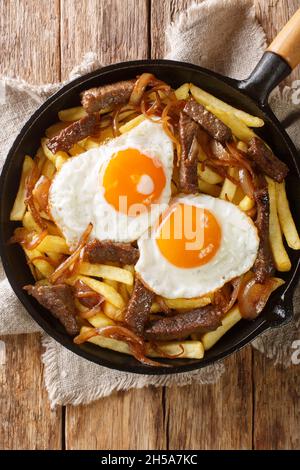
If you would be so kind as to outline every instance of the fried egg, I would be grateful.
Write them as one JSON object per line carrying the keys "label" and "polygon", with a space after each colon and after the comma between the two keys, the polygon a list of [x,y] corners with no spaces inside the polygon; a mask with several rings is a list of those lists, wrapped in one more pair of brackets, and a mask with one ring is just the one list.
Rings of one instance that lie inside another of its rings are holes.
{"label": "fried egg", "polygon": [[130,131],[80,155],[69,159],[62,167],[53,180],[49,193],[49,209],[53,218],[65,237],[68,244],[71,248],[75,247],[90,221],[93,225],[91,237],[101,240],[109,240],[117,242],[128,242],[136,240],[152,225],[168,203],[171,195],[171,181],[173,166],[173,144],[160,123],[146,120]]}
{"label": "fried egg", "polygon": [[253,265],[257,255],[259,240],[256,227],[251,219],[235,205],[226,201],[206,195],[180,196],[171,202],[169,208],[159,217],[159,221],[139,239],[138,244],[140,256],[135,268],[143,282],[153,291],[157,294],[167,298],[191,298],[208,294],[222,287],[225,283],[249,270]]}

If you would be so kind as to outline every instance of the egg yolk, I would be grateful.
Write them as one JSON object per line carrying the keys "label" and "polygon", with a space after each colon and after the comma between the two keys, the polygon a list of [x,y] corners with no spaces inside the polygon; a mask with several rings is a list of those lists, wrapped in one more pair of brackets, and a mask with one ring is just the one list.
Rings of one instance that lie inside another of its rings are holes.
{"label": "egg yolk", "polygon": [[152,158],[133,148],[129,148],[117,152],[111,159],[106,167],[103,177],[102,183],[104,188],[104,196],[107,202],[113,206],[118,211],[126,214],[130,216],[135,216],[147,210],[149,205],[158,201],[165,186],[166,182],[165,172],[161,163],[158,159]]}
{"label": "egg yolk", "polygon": [[159,228],[156,234],[156,242],[161,253],[172,265],[182,268],[193,268],[201,266],[209,262],[215,255],[220,247],[221,239],[221,229],[219,224],[214,215],[208,210],[191,205],[183,204],[175,204],[173,207],[169,208],[162,218]]}

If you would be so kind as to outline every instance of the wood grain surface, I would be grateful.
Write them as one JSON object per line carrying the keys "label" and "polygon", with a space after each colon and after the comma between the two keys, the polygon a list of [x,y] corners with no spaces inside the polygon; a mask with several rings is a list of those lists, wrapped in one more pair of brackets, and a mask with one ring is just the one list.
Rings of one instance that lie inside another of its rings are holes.
{"label": "wood grain surface", "polygon": [[[43,382],[39,340],[37,335],[2,338],[7,348],[6,365],[0,365],[0,449],[246,449],[300,449],[300,389],[299,366],[282,369],[256,351],[248,347],[225,361],[226,372],[217,384],[206,386],[197,385],[159,389],[151,388],[118,393],[89,405],[61,408],[51,411]],[[103,64],[136,58],[163,57],[167,48],[164,38],[165,28],[192,0],[39,0],[1,0],[0,5],[0,73],[21,77],[33,83],[44,83],[67,78],[69,71],[81,60],[84,52],[95,51]],[[256,14],[264,27],[269,41],[300,5],[300,0],[255,0]],[[291,78],[300,78],[299,67]]]}

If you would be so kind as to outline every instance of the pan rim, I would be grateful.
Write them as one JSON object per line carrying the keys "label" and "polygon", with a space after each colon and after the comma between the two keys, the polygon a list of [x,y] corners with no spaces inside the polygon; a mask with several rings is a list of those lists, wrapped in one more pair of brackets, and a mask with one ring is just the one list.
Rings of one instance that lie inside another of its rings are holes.
{"label": "pan rim", "polygon": [[[145,60],[125,61],[106,66],[77,78],[63,86],[40,106],[25,123],[12,145],[3,166],[0,178],[0,197],[2,202],[4,196],[3,190],[5,178],[14,159],[15,152],[21,145],[27,133],[33,125],[47,109],[50,105],[59,100],[71,90],[95,77],[103,77],[111,72],[119,69],[128,70],[137,66],[160,65],[168,66],[173,68],[190,69],[208,77],[212,76],[228,85],[254,102],[256,106],[269,115],[290,153],[293,159],[299,180],[300,172],[298,163],[295,156],[296,150],[293,143],[268,105],[262,105],[256,102],[245,93],[238,88],[239,81],[226,77],[197,65],[184,62],[161,59],[143,59]],[[0,253],[7,278],[13,290],[27,311],[43,330],[62,345],[76,354],[94,363],[117,370],[139,374],[152,375],[183,373],[212,365],[244,347],[263,332],[275,325],[270,325],[264,317],[256,329],[237,343],[210,359],[193,360],[192,364],[179,365],[171,367],[151,368],[138,363],[134,366],[118,365],[104,358],[100,358],[72,343],[66,342],[63,334],[46,322],[19,286],[14,278],[13,270],[5,254],[5,241],[0,232]],[[283,293],[291,305],[295,284],[300,272],[300,259],[298,259],[293,275]]]}

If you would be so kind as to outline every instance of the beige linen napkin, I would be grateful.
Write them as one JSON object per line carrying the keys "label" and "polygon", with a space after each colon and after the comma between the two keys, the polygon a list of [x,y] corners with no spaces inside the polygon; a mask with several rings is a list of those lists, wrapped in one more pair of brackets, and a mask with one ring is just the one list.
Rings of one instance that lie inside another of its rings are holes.
{"label": "beige linen napkin", "polygon": [[[180,15],[174,24],[170,25],[167,35],[170,46],[170,51],[167,57],[199,64],[236,78],[243,78],[247,76],[261,57],[265,44],[265,34],[255,18],[251,0],[205,0],[200,4],[191,6],[188,10]],[[191,383],[207,384],[216,381],[224,371],[224,366],[220,363],[202,370],[171,376],[144,376],[114,371],[91,363],[73,354],[43,333],[42,339],[45,349],[43,359],[45,366],[45,380],[52,407],[56,404],[77,404],[89,402],[118,390],[124,390],[135,387],[139,388],[150,385],[183,385]],[[0,82],[0,166],[2,166],[9,148],[22,125],[39,105],[50,95],[59,88],[61,84],[38,86],[32,86],[19,79],[3,78]],[[29,316],[14,295],[6,279],[1,266],[0,273],[0,334],[16,334],[40,331],[39,327]],[[281,329],[268,333],[254,342],[255,347],[286,365],[290,362],[292,340],[299,339],[299,302],[295,300],[297,322]],[[293,90],[286,89],[281,97],[277,92],[272,99],[272,105],[280,119],[285,118],[293,109],[291,97]],[[70,80],[101,66],[95,54],[90,52],[85,55],[83,63],[70,73]],[[294,141],[300,143],[300,137],[297,133],[297,126],[295,123],[289,130]]]}

